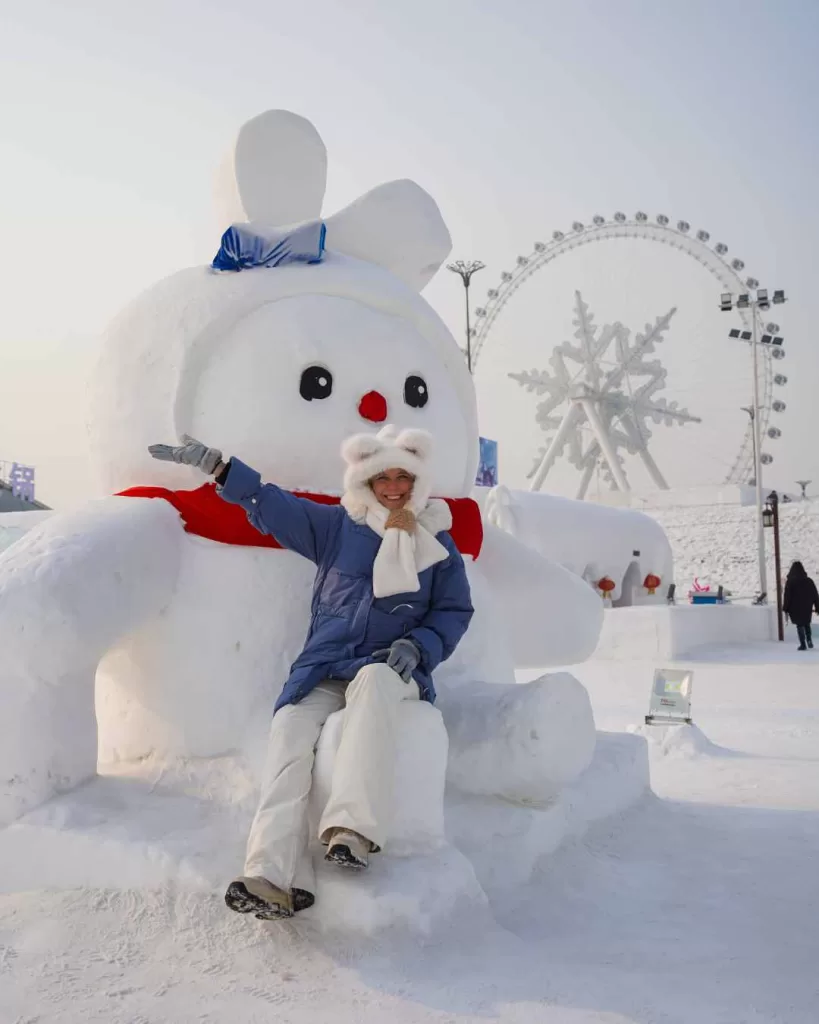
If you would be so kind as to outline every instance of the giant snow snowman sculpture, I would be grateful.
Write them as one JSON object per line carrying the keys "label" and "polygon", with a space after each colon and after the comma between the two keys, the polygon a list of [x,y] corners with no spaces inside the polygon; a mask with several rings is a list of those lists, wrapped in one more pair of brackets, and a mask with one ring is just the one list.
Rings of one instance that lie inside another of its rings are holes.
{"label": "giant snow snowman sculpture", "polygon": [[[381,185],[326,221],[327,251],[322,262],[219,274],[204,266],[181,271],[148,290],[120,315],[107,334],[93,392],[91,436],[103,493],[110,496],[137,485],[194,490],[204,482],[193,470],[151,460],[147,445],[191,433],[255,466],[263,477],[293,490],[339,494],[341,480],[340,441],[350,434],[389,423],[427,428],[437,439],[433,471],[437,495],[464,498],[471,492],[477,456],[477,424],[472,381],[456,342],[419,293],[445,259],[451,242],[437,208],[428,195],[408,180]],[[175,508],[165,500],[108,496],[80,511],[50,518],[0,557],[0,708],[0,824],[94,775],[98,762],[172,759],[241,755],[255,765],[279,687],[306,634],[313,566],[289,551],[221,543],[187,532]],[[565,673],[514,686],[513,668],[574,663],[591,654],[601,626],[601,602],[584,582],[488,525],[480,555],[469,569],[477,615],[456,656],[435,675],[450,742],[447,777],[459,791],[532,805],[546,803],[589,764],[594,747],[594,727],[585,690]],[[225,219],[281,226],[319,217],[327,157],[313,125],[292,114],[275,110],[244,125],[222,175],[220,195]]]}

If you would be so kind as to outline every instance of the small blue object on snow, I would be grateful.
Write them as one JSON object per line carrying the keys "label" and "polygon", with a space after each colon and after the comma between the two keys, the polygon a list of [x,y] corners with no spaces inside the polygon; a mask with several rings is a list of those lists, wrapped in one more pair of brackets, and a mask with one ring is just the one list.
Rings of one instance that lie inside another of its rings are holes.
{"label": "small blue object on snow", "polygon": [[219,271],[239,271],[243,269],[257,267],[276,267],[293,263],[315,264],[321,261],[324,250],[326,227],[323,221],[316,220],[278,230],[250,223],[232,225],[222,236],[220,247],[212,263],[212,269]]}

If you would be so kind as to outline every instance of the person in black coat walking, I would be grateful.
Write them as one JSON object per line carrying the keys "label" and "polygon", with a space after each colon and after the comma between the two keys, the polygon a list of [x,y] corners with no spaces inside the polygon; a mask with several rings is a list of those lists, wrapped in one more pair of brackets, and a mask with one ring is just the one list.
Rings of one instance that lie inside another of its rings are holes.
{"label": "person in black coat walking", "polygon": [[799,643],[798,651],[813,647],[811,620],[814,609],[819,616],[819,593],[813,579],[809,577],[800,561],[795,561],[790,568],[786,581],[784,593],[783,610],[797,628]]}

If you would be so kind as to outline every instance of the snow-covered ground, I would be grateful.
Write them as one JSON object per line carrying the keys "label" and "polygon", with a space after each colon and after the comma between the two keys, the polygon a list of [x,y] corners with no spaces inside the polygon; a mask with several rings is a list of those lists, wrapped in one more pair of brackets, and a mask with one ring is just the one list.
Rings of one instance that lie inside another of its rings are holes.
{"label": "snow-covered ground", "polygon": [[[755,506],[716,504],[699,506],[678,506],[667,508],[644,508],[645,512],[663,526],[670,542],[674,559],[674,574],[680,594],[687,593],[695,577],[708,580],[714,588],[721,583],[737,597],[751,597],[759,591],[758,578]],[[794,559],[803,561],[809,574],[819,577],[819,500],[798,501],[780,505],[780,523],[783,575]],[[774,558],[773,531],[769,528],[766,532],[766,548],[768,559],[769,590],[772,600],[774,593]]]}
{"label": "snow-covered ground", "polygon": [[[88,887],[65,891],[19,888],[0,897],[0,1020],[5,1024],[102,1021],[112,1024],[298,1022],[533,1021],[562,1024],[816,1024],[819,993],[815,964],[817,865],[819,861],[819,654],[799,655],[789,643],[701,650],[694,662],[694,729],[649,732],[653,792],[543,860],[533,882],[494,901],[490,914],[453,910],[449,925],[423,940],[393,931],[369,939],[322,936],[306,915],[291,924],[260,924],[226,912],[220,891],[198,891],[176,878],[148,888]],[[650,663],[593,661],[574,670],[591,692],[598,728],[620,732],[643,721],[654,666]]]}
{"label": "snow-covered ground", "polygon": [[49,517],[52,513],[48,511],[31,511],[27,512],[0,513],[0,553],[22,537],[32,528]]}

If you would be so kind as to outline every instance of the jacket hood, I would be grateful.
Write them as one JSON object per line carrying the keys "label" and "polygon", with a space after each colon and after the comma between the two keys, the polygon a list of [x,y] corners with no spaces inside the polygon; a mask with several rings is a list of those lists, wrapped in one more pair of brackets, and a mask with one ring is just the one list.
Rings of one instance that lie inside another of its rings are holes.
{"label": "jacket hood", "polygon": [[399,430],[392,425],[387,425],[375,434],[356,434],[344,441],[341,448],[342,457],[347,465],[344,477],[344,493],[343,504],[354,518],[358,515],[360,506],[365,509],[373,497],[369,482],[377,475],[389,469],[402,469],[414,476],[414,485],[408,506],[417,516],[427,506],[431,493],[429,462],[433,446],[432,436],[426,430],[414,429]]}

